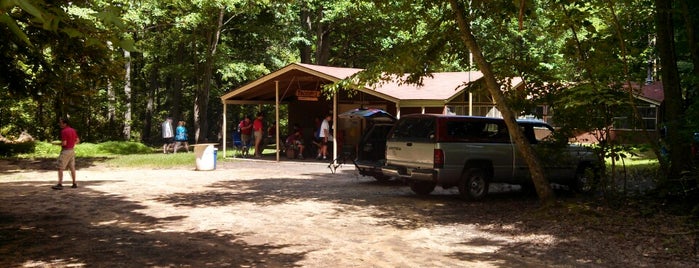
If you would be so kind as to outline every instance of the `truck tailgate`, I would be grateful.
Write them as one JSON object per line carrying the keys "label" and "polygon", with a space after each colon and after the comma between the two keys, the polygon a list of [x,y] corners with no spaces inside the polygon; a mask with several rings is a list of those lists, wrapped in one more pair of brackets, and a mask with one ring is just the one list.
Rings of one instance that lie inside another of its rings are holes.
{"label": "truck tailgate", "polygon": [[387,165],[396,165],[406,167],[425,169],[429,169],[433,168],[435,142],[418,142],[396,141],[388,141],[387,146],[386,155]]}

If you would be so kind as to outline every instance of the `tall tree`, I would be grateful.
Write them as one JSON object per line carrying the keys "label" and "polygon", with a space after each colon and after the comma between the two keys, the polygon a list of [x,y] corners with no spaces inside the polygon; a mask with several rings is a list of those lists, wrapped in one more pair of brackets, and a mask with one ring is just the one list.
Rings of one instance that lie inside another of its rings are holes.
{"label": "tall tree", "polygon": [[[0,32],[8,39],[0,44],[0,48],[3,60],[0,90],[7,91],[14,100],[24,99],[32,102],[30,111],[36,111],[36,118],[15,126],[36,133],[39,138],[52,137],[53,124],[45,124],[54,121],[56,117],[70,115],[78,125],[91,131],[84,131],[83,140],[104,139],[102,133],[92,129],[100,129],[105,125],[102,120],[93,120],[93,101],[101,102],[100,90],[104,89],[109,79],[119,75],[118,62],[111,61],[111,50],[105,41],[110,41],[120,47],[132,47],[111,30],[122,29],[118,9],[102,9],[99,3],[87,2],[53,1],[30,1],[2,1],[2,14],[0,14]],[[100,116],[106,117],[107,112],[97,111]],[[48,109],[47,103],[52,103],[52,109]]]}
{"label": "tall tree", "polygon": [[671,179],[680,177],[681,172],[688,169],[688,163],[689,149],[686,145],[688,139],[682,136],[684,113],[684,105],[679,74],[677,67],[677,56],[675,48],[675,28],[673,20],[673,14],[675,11],[672,0],[655,0],[658,55],[660,59],[661,69],[661,79],[663,84],[665,99],[665,117],[667,126],[666,139],[670,153],[670,168],[668,176]]}
{"label": "tall tree", "polygon": [[471,52],[481,72],[483,73],[487,89],[493,98],[498,109],[501,112],[510,134],[517,148],[525,160],[530,171],[532,179],[539,197],[545,205],[552,205],[554,200],[554,196],[539,159],[516,122],[516,116],[515,112],[511,110],[505,96],[501,90],[504,87],[499,83],[491,64],[485,58],[480,46],[472,32],[470,24],[471,22],[463,5],[455,0],[450,0],[450,5],[454,12],[460,31],[460,37]]}

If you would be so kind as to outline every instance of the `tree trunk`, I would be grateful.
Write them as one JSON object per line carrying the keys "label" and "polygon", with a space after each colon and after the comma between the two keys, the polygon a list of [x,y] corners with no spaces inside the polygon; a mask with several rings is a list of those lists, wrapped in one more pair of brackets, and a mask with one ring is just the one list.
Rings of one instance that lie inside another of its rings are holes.
{"label": "tree trunk", "polygon": [[331,32],[327,30],[327,26],[323,25],[322,24],[318,32],[318,37],[316,56],[316,64],[321,65],[328,65],[330,57],[330,50],[332,45],[331,38]]}
{"label": "tree trunk", "polygon": [[657,45],[661,68],[661,79],[663,84],[665,100],[665,118],[667,129],[665,140],[668,146],[670,155],[670,167],[667,179],[678,179],[682,171],[688,167],[688,163],[690,152],[689,147],[685,146],[688,139],[682,137],[680,130],[683,129],[684,110],[683,105],[683,100],[678,69],[676,64],[677,60],[677,56],[675,50],[672,0],[655,0],[656,16]]}
{"label": "tree trunk", "polygon": [[331,44],[330,33],[329,28],[331,27],[326,23],[322,23],[323,19],[323,10],[321,6],[317,12],[316,35],[316,40],[315,63],[319,65],[327,65],[329,61]]}
{"label": "tree trunk", "polygon": [[484,57],[480,47],[472,33],[470,26],[470,21],[464,16],[465,12],[464,8],[458,4],[457,0],[450,0],[451,6],[455,13],[460,32],[460,36],[463,42],[473,55],[474,59],[483,75],[489,92],[495,100],[497,109],[501,112],[504,120],[516,146],[525,160],[528,166],[538,195],[544,206],[552,205],[555,200],[548,179],[544,176],[544,172],[539,160],[533,149],[525,137],[518,125],[513,111],[508,106],[504,95],[497,80],[490,64]]}
{"label": "tree trunk", "polygon": [[[690,55],[693,65],[693,73],[699,77],[699,42],[696,31],[697,30],[695,27],[699,22],[692,14],[696,14],[695,11],[699,11],[696,2],[692,2],[693,6],[689,4],[689,1],[685,0],[679,1],[681,5],[681,9],[683,17],[685,29],[687,37],[687,45],[689,49]],[[694,84],[696,85],[696,81]]]}
{"label": "tree trunk", "polygon": [[[172,106],[171,115],[177,120],[182,120],[186,121],[182,116],[183,105],[182,101],[183,93],[183,81],[182,76],[178,75],[171,75],[171,86]],[[178,66],[185,66],[185,46],[184,42],[180,42],[177,48],[177,52],[175,56],[176,64]]]}
{"label": "tree trunk", "polygon": [[151,72],[150,77],[150,81],[147,88],[146,95],[146,104],[143,128],[143,135],[141,135],[141,141],[144,142],[148,139],[148,142],[152,144],[159,140],[152,137],[151,133],[153,124],[153,119],[155,108],[155,97],[156,93],[160,87],[158,76],[158,69],[154,68]]}
{"label": "tree trunk", "polygon": [[[313,37],[308,33],[311,33],[313,24],[312,20],[311,13],[308,9],[307,2],[306,5],[302,7],[299,15],[300,17],[300,23],[303,30],[304,38],[309,41]],[[299,46],[300,58],[301,63],[305,63],[309,64],[312,63],[311,50],[311,46],[306,43],[301,42],[297,45]]]}
{"label": "tree trunk", "polygon": [[125,79],[124,83],[125,105],[124,119],[123,136],[125,141],[129,141],[131,137],[132,110],[132,99],[131,90],[132,92],[131,83],[131,56],[129,51],[124,50],[125,64]]}
{"label": "tree trunk", "polygon": [[[699,77],[699,42],[696,30],[695,25],[699,25],[699,21],[691,14],[696,14],[699,8],[695,1],[690,5],[687,0],[682,0],[680,1],[686,34],[687,44],[693,66],[693,74],[697,77]],[[691,89],[687,90],[686,103],[691,104],[698,97],[699,91],[699,83],[694,79],[690,85]]]}
{"label": "tree trunk", "polygon": [[[107,117],[109,125],[113,125],[115,120],[116,120],[116,96],[111,79],[108,79],[107,84],[107,90],[108,104],[107,102],[108,109],[108,113]],[[114,134],[111,131],[114,129],[110,129],[110,135],[110,136]]]}
{"label": "tree trunk", "polygon": [[209,33],[207,40],[208,40],[208,45],[206,53],[206,59],[204,65],[204,77],[201,86],[198,87],[195,99],[195,105],[194,109],[195,115],[195,140],[198,142],[204,142],[208,141],[208,105],[214,66],[214,58],[219,40],[221,31],[223,24],[224,9],[222,7],[219,11],[216,27],[214,31]]}

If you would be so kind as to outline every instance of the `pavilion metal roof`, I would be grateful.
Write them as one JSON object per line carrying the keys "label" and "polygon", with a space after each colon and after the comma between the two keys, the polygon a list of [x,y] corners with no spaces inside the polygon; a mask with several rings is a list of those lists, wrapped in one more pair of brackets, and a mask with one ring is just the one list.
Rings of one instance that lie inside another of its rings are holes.
{"label": "pavilion metal roof", "polygon": [[[347,78],[363,70],[356,68],[333,67],[299,63],[293,63],[221,96],[222,103],[228,104],[275,103],[276,83],[278,83],[280,98],[283,103],[293,96],[296,90],[301,89],[314,90],[325,84],[334,83]],[[420,106],[441,106],[448,102],[461,93],[466,85],[483,77],[482,73],[477,71],[469,72],[448,72],[434,73],[430,76],[424,77],[421,85],[402,83],[400,79],[375,85],[371,85],[356,89],[360,91],[395,103],[399,103],[401,107]]]}

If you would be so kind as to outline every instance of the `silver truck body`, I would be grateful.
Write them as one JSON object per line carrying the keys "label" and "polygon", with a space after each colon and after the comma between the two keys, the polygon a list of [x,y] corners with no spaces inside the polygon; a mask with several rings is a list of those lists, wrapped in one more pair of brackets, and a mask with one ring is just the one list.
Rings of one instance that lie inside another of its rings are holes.
{"label": "silver truck body", "polygon": [[[468,171],[475,169],[482,170],[486,179],[485,183],[495,182],[526,185],[532,182],[527,164],[511,141],[503,120],[498,118],[436,115],[432,114],[406,115],[398,121],[389,136],[386,145],[386,164],[382,169],[384,175],[402,178],[409,182],[423,182],[423,186],[432,184],[447,188],[460,185],[466,179]],[[591,152],[580,146],[569,145],[555,157],[544,164],[549,181],[567,185],[574,185],[581,168],[594,165],[595,159]],[[553,129],[542,121],[517,121],[534,147]]]}

